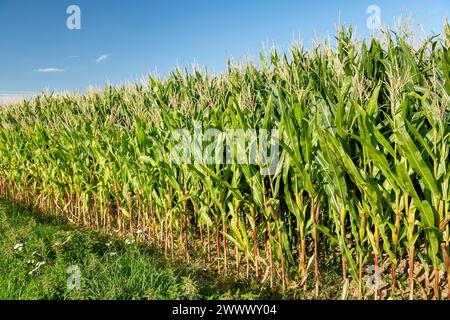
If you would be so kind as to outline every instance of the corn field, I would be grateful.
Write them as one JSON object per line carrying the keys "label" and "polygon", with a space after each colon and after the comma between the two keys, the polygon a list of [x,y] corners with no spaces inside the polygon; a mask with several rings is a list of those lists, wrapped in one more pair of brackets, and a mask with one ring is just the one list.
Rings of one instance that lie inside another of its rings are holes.
{"label": "corn field", "polygon": [[[274,50],[259,56],[259,63],[229,63],[225,73],[214,75],[195,69],[189,72],[177,69],[165,78],[150,76],[146,82],[124,86],[107,86],[102,90],[91,90],[85,95],[63,94],[42,94],[30,100],[0,108],[0,191],[2,196],[38,209],[62,215],[74,223],[110,234],[132,235],[159,248],[165,255],[191,261],[196,255],[216,273],[256,279],[283,290],[299,288],[319,298],[323,268],[337,267],[342,276],[343,297],[379,299],[383,285],[392,297],[403,291],[405,298],[427,298],[449,299],[450,270],[449,253],[450,37],[450,28],[447,22],[443,33],[414,45],[409,34],[385,30],[381,37],[357,41],[351,28],[338,30],[335,42],[324,41],[308,50],[298,43],[287,54]],[[194,131],[195,122],[201,122],[204,129],[278,129],[279,159],[274,175],[262,175],[262,164],[176,164],[169,158],[174,146],[172,134],[179,127]],[[366,273],[373,266],[375,286],[368,286]],[[425,282],[418,281],[418,267],[425,273]]]}

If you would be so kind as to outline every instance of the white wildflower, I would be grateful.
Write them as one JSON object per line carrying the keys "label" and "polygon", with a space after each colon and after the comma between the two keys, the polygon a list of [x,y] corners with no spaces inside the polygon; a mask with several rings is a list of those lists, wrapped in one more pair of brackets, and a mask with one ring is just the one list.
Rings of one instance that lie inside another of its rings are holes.
{"label": "white wildflower", "polygon": [[35,268],[28,273],[30,275],[31,275],[35,272],[41,267],[44,265],[45,265],[45,261],[41,261],[37,263]]}
{"label": "white wildflower", "polygon": [[14,250],[21,251],[23,250],[23,245],[22,243],[18,243],[14,246]]}

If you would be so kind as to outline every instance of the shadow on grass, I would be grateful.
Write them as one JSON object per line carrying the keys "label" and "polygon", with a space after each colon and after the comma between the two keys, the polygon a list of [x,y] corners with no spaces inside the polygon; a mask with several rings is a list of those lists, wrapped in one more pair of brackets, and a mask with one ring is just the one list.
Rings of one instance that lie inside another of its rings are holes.
{"label": "shadow on grass", "polygon": [[[231,276],[225,276],[219,275],[216,271],[207,269],[207,266],[200,257],[193,257],[193,262],[189,264],[184,261],[165,257],[161,250],[155,246],[142,243],[135,245],[141,254],[151,256],[159,268],[172,270],[181,277],[186,277],[191,278],[195,281],[198,293],[196,297],[199,299],[279,299],[283,298],[281,290],[275,289],[271,289],[255,280],[241,280]],[[88,228],[78,226],[72,223],[65,217],[41,211],[26,205],[1,198],[0,205],[7,213],[7,217],[12,221],[14,225],[19,225],[27,222],[28,220],[33,219],[36,223],[54,227],[59,230],[66,231],[79,231],[86,236],[93,235],[98,241],[93,248],[97,256],[103,257],[109,254],[109,249],[105,243],[113,241],[115,250],[120,256],[128,252],[130,246],[125,243],[123,238],[113,235],[108,235],[102,232],[98,232]]]}

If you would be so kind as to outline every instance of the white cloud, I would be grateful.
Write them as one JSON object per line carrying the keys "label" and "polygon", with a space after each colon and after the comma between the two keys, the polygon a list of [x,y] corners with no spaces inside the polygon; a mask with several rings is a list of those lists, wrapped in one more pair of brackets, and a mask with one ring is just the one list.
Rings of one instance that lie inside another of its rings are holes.
{"label": "white cloud", "polygon": [[80,56],[78,55],[71,55],[67,57],[71,59],[80,58]]}
{"label": "white cloud", "polygon": [[108,54],[104,54],[100,56],[96,59],[97,64],[98,63],[104,60],[108,59],[109,55]]}
{"label": "white cloud", "polygon": [[62,72],[66,71],[64,69],[56,68],[38,68],[40,69],[35,69],[36,72],[47,73],[58,72]]}

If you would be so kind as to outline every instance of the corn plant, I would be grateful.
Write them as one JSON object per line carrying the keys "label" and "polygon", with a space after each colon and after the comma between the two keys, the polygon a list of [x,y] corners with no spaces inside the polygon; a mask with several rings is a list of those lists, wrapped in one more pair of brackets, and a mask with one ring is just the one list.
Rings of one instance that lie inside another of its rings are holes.
{"label": "corn plant", "polygon": [[[260,55],[259,64],[229,62],[225,73],[213,76],[194,68],[192,72],[177,69],[164,79],[152,76],[145,83],[116,87],[108,85],[102,90],[89,89],[86,94],[42,94],[32,99],[0,108],[0,191],[2,196],[52,214],[64,215],[69,221],[107,233],[133,237],[158,248],[167,256],[184,260],[200,259],[217,273],[255,279],[284,290],[301,287],[307,295],[311,289],[314,297],[320,298],[321,276],[331,264],[342,272],[342,298],[384,298],[381,281],[389,285],[389,295],[413,299],[418,297],[443,298],[444,291],[449,292],[450,278],[449,244],[450,28],[447,22],[442,36],[433,36],[413,46],[409,34],[384,30],[382,38],[356,39],[352,28],[339,30],[335,41],[325,41],[306,51],[300,44],[284,54],[275,50]],[[261,144],[257,137],[258,132],[276,129],[280,143],[279,160],[274,172],[265,175],[262,159],[252,163],[223,162],[209,163],[200,160],[204,149],[223,158],[225,151],[219,147],[227,140],[227,129],[245,130],[248,143],[229,150],[233,156],[251,153],[252,146]],[[195,161],[176,164],[171,155],[177,143],[173,133],[182,128],[194,137],[189,153]],[[209,128],[220,132],[217,146],[201,138]],[[368,288],[365,269],[374,265],[376,285]],[[419,267],[425,272],[425,283],[418,280]]]}

